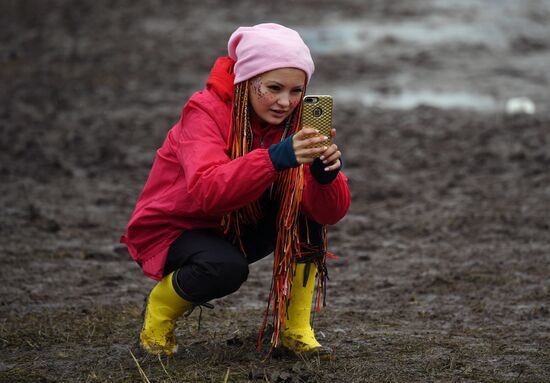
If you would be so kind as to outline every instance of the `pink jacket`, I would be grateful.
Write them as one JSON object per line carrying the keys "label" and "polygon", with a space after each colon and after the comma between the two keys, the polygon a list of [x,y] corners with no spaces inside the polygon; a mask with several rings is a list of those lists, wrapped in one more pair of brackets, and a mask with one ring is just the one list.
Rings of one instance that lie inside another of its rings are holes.
{"label": "pink jacket", "polygon": [[[233,74],[227,72],[227,81],[220,86],[219,81],[208,81],[206,89],[193,95],[183,109],[181,118],[170,130],[162,146],[158,151],[148,178],[121,241],[126,244],[132,257],[140,264],[144,273],[153,279],[160,280],[170,245],[185,230],[204,228],[220,228],[223,215],[257,200],[277,178],[277,173],[270,159],[267,148],[280,140],[282,132],[281,127],[271,126],[265,128],[253,127],[255,140],[253,150],[244,156],[233,160],[229,158],[227,142],[230,124]],[[320,224],[336,224],[346,213],[350,204],[350,194],[346,178],[341,171],[335,180],[326,185],[319,184],[309,172],[309,167],[305,165],[305,180],[302,204],[302,212]],[[228,64],[219,58],[213,69],[210,80],[217,66]]]}

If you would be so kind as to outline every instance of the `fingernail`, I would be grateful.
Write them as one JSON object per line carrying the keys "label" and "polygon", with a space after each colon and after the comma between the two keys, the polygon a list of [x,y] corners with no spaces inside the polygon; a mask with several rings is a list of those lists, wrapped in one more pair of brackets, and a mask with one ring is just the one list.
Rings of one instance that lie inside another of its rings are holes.
{"label": "fingernail", "polygon": [[327,167],[323,170],[328,171],[329,171],[329,167]]}
{"label": "fingernail", "polygon": [[326,158],[323,156],[324,155],[320,156],[320,160],[324,160]]}
{"label": "fingernail", "polygon": [[326,160],[324,160],[323,163],[326,164],[329,162]]}

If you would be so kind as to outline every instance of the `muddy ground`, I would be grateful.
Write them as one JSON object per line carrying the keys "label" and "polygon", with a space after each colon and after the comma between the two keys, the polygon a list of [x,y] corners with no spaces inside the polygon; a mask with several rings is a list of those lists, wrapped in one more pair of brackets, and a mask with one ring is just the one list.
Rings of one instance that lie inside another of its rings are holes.
{"label": "muddy ground", "polygon": [[[550,3],[543,1],[351,1],[228,2],[131,1],[8,0],[0,2],[0,232],[0,382],[550,382],[550,74]],[[310,91],[335,94],[335,123],[354,200],[348,215],[330,231],[331,250],[341,257],[330,262],[328,306],[314,319],[319,339],[337,350],[335,362],[303,361],[282,354],[263,359],[254,348],[270,283],[270,258],[252,266],[249,279],[236,294],[215,302],[215,310],[205,310],[198,330],[198,312],[179,322],[180,353],[169,359],[144,358],[134,346],[141,324],[141,306],[153,282],[144,277],[118,242],[151,166],[155,152],[189,96],[202,87],[214,58],[224,54],[228,36],[238,25],[249,25],[273,20],[299,29],[308,40],[318,67]],[[507,98],[528,96],[536,105],[536,114],[506,114]]]}

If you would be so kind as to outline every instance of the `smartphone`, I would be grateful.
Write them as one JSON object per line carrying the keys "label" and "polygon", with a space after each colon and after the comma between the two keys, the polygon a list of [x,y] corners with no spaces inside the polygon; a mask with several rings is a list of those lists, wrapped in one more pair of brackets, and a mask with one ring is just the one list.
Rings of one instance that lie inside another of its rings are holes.
{"label": "smartphone", "polygon": [[[332,142],[331,135],[332,121],[333,101],[331,95],[307,95],[303,98],[302,109],[302,128],[308,127],[316,129],[319,133],[321,135],[328,137],[328,141],[319,143],[311,146],[311,148],[318,147],[329,146]],[[318,157],[318,155],[313,157]]]}

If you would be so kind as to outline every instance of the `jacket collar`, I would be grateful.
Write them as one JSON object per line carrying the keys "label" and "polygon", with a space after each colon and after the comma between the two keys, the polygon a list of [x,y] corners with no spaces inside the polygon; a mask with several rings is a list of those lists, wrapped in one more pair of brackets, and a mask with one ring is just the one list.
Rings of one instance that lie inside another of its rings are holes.
{"label": "jacket collar", "polygon": [[235,87],[234,83],[235,75],[233,70],[235,61],[226,55],[225,57],[221,57],[216,60],[212,68],[208,79],[206,83],[206,88],[212,90],[225,102],[230,102],[233,100]]}

